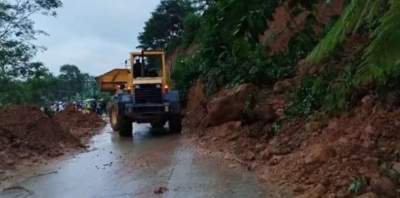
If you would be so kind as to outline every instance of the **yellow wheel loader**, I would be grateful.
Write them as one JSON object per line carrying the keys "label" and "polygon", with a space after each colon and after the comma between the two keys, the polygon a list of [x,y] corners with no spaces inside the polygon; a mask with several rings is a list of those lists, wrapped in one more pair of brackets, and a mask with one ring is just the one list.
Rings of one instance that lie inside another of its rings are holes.
{"label": "yellow wheel loader", "polygon": [[165,53],[162,51],[143,51],[141,52],[134,52],[130,54],[130,69],[115,69],[100,76],[97,79],[102,91],[106,92],[110,92],[114,94],[113,100],[108,106],[108,110],[112,127],[116,131],[122,136],[132,136],[132,122],[143,123],[150,123],[154,127],[162,127],[168,122],[170,131],[177,132],[181,131],[181,111],[178,91],[170,90],[170,72],[165,60]]}

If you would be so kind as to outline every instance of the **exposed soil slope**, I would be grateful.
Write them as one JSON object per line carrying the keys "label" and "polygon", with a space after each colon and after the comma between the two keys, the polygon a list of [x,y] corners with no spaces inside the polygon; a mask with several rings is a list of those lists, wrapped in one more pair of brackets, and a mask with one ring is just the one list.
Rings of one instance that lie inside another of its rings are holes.
{"label": "exposed soil slope", "polygon": [[[240,162],[251,170],[256,170],[261,178],[283,187],[291,190],[294,195],[301,197],[349,197],[365,193],[369,196],[390,197],[396,197],[400,196],[395,189],[399,189],[400,169],[400,133],[400,110],[389,110],[379,107],[371,96],[366,96],[354,110],[332,118],[322,118],[307,120],[300,119],[287,121],[283,113],[287,105],[286,98],[280,92],[282,86],[290,86],[290,82],[278,82],[273,90],[255,90],[256,98],[254,111],[250,112],[244,107],[240,108],[241,116],[232,117],[229,109],[237,108],[239,104],[248,104],[249,99],[237,96],[238,88],[231,90],[224,90],[204,103],[207,98],[199,98],[202,85],[196,85],[191,92],[196,98],[189,97],[189,104],[184,122],[184,131],[194,137],[195,141],[208,150],[226,153],[229,159]],[[211,105],[215,105],[215,100],[224,100],[232,102],[221,104],[225,107],[214,106],[213,108],[226,111],[218,112],[219,125],[208,125],[208,118],[213,117],[213,111],[208,111]],[[277,120],[280,125],[276,126]],[[247,85],[242,87],[252,87]]]}

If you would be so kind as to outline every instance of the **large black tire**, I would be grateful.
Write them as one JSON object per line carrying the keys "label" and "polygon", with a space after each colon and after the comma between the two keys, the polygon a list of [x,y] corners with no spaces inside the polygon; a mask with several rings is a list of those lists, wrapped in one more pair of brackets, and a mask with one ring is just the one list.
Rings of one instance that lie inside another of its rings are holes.
{"label": "large black tire", "polygon": [[120,122],[122,119],[120,115],[119,114],[117,105],[114,105],[110,106],[109,110],[109,114],[111,126],[112,127],[114,131],[119,131],[120,127],[121,129],[121,124]]}
{"label": "large black tire", "polygon": [[177,116],[171,116],[169,119],[169,128],[170,132],[175,133],[180,133],[182,129],[182,118],[180,116],[176,115]]}
{"label": "large black tire", "polygon": [[111,127],[112,127],[114,131],[118,131],[120,136],[127,137],[131,137],[132,135],[132,122],[127,118],[119,114],[117,105],[112,105],[110,108],[110,113],[109,111],[110,119]]}
{"label": "large black tire", "polygon": [[165,123],[166,122],[162,122],[156,121],[158,122],[153,122],[151,123],[151,127],[154,129],[159,129],[164,127]]}
{"label": "large black tire", "polygon": [[122,117],[121,121],[120,119],[120,129],[117,131],[119,131],[119,135],[123,137],[132,137],[133,133],[132,123],[131,120],[125,117]]}

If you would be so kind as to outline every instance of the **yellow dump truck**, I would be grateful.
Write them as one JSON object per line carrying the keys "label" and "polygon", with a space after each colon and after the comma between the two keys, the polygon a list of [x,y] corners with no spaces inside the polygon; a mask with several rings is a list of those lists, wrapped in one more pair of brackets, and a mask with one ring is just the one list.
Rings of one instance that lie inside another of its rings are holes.
{"label": "yellow dump truck", "polygon": [[162,51],[144,51],[140,52],[134,52],[130,54],[130,69],[115,69],[102,75],[97,78],[98,83],[102,91],[114,94],[113,100],[108,106],[111,124],[114,130],[119,132],[120,136],[132,136],[132,122],[143,123],[150,123],[154,127],[163,127],[168,121],[169,130],[177,132],[181,130],[181,111],[178,91],[170,90],[170,76],[165,59],[165,53]]}

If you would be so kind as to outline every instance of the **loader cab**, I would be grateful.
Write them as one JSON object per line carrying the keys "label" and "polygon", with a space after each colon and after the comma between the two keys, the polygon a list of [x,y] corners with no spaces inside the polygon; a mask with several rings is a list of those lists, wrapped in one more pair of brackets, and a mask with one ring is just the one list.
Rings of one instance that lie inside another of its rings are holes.
{"label": "loader cab", "polygon": [[132,88],[134,95],[136,103],[163,103],[163,95],[167,94],[169,90],[169,86],[167,81],[168,75],[166,70],[165,61],[165,55],[163,51],[143,51],[141,52],[135,52],[131,53],[131,67],[133,82]]}
{"label": "loader cab", "polygon": [[133,62],[132,67],[133,75],[134,78],[147,77],[163,77],[162,72],[163,64],[162,57],[154,56],[142,56],[138,57],[134,56],[133,58],[132,56]]}

